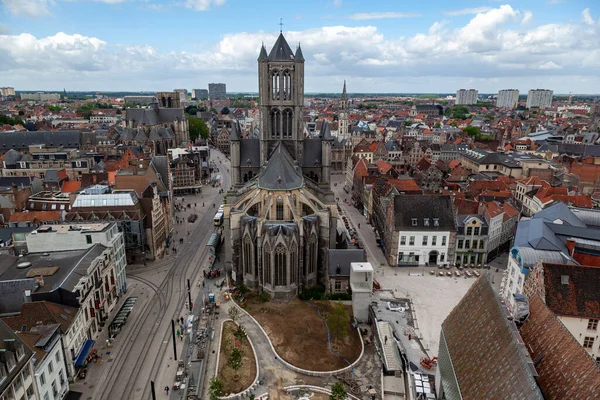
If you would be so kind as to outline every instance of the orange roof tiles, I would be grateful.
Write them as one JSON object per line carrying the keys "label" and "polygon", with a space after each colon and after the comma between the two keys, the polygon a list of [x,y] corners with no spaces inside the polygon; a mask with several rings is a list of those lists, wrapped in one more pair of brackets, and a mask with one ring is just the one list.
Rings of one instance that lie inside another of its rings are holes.
{"label": "orange roof tiles", "polygon": [[368,164],[367,160],[363,159],[360,159],[357,163],[354,170],[354,177],[359,180],[363,177],[368,175]]}
{"label": "orange roof tiles", "polygon": [[380,174],[387,174],[393,167],[390,163],[383,161],[377,161],[376,163],[378,170]]}
{"label": "orange roof tiles", "polygon": [[395,187],[399,192],[403,192],[414,191],[421,192],[422,190],[421,189],[416,183],[413,179],[389,179],[388,182],[391,186]]}
{"label": "orange roof tiles", "polygon": [[77,191],[80,190],[81,186],[81,181],[66,181],[68,182],[64,182],[61,188],[61,192],[64,193],[72,193]]}
{"label": "orange roof tiles", "polygon": [[[592,398],[600,392],[600,370],[593,360],[561,322],[543,302],[538,296],[530,296],[529,301],[529,307],[530,315],[520,329],[520,334],[528,349],[532,359],[537,360],[535,368],[539,375],[536,379],[545,398],[549,400],[585,398]],[[566,369],[570,373],[563,373]]]}
{"label": "orange roof tiles", "polygon": [[30,211],[28,212],[16,212],[11,215],[9,222],[33,222],[34,220],[41,221],[60,221],[61,217],[61,211]]}

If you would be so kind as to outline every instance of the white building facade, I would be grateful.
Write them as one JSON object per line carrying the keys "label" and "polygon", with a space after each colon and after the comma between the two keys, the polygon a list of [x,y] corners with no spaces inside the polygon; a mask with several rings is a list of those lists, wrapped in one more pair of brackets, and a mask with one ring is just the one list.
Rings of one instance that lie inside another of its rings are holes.
{"label": "white building facade", "polygon": [[39,393],[42,400],[47,400],[64,399],[69,390],[69,385],[67,377],[66,366],[63,354],[63,350],[61,342],[60,325],[55,324],[33,328],[30,332],[41,335],[40,340],[36,343],[35,347],[39,348],[45,352],[44,357],[40,360],[36,360],[35,371],[35,375]]}
{"label": "white building facade", "polygon": [[449,247],[451,231],[399,231],[397,266],[421,266],[438,263],[442,264],[448,262]]}
{"label": "white building facade", "polygon": [[496,106],[500,108],[508,108],[513,109],[517,107],[519,96],[519,90],[515,89],[507,89],[505,90],[499,90],[498,94]]}
{"label": "white building facade", "polygon": [[455,105],[468,105],[477,103],[478,95],[478,90],[474,89],[459,89],[457,91]]}
{"label": "white building facade", "polygon": [[528,92],[526,108],[531,108],[535,107],[540,108],[550,108],[552,105],[553,91],[544,89],[533,89]]}

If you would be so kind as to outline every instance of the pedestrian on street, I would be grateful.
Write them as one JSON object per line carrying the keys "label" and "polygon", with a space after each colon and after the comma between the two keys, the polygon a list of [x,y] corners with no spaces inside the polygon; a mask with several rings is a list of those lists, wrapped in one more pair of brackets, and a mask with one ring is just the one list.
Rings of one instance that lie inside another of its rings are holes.
{"label": "pedestrian on street", "polygon": [[169,391],[169,387],[167,386],[165,386],[165,389],[164,389],[168,397]]}
{"label": "pedestrian on street", "polygon": [[184,321],[184,317],[182,317],[184,316],[180,317],[180,321],[183,326]]}
{"label": "pedestrian on street", "polygon": [[388,339],[386,335],[384,338],[384,344],[387,345],[387,343]]}
{"label": "pedestrian on street", "polygon": [[178,328],[176,331],[176,336],[179,337],[180,335],[180,331]]}
{"label": "pedestrian on street", "polygon": [[360,223],[358,223],[358,229],[360,229]]}

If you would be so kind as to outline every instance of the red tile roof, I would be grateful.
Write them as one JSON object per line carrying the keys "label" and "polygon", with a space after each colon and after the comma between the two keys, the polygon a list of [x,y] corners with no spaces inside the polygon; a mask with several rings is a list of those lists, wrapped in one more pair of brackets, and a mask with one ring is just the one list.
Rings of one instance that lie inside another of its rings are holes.
{"label": "red tile roof", "polygon": [[[543,263],[544,277],[545,301],[547,306],[556,314],[560,316],[566,316],[586,318],[598,318],[600,315],[600,267],[575,265],[557,264]],[[567,276],[568,284],[563,284],[563,276]]]}
{"label": "red tile roof", "polygon": [[[453,372],[460,389],[460,396],[464,399],[506,399],[509,393],[511,398],[528,399],[544,399],[535,381],[533,374],[528,365],[529,358],[513,332],[513,326],[504,312],[502,305],[489,280],[485,274],[476,280],[458,304],[443,322],[440,344],[440,349],[446,347],[449,354],[450,360],[440,354],[439,367],[444,367]],[[454,380],[450,372],[449,380]]]}
{"label": "red tile roof", "polygon": [[413,179],[389,179],[388,182],[391,186],[395,187],[399,192],[422,192],[421,188],[419,187]]}
{"label": "red tile roof", "polygon": [[60,304],[47,301],[24,302],[21,307],[21,313],[16,316],[11,316],[2,318],[4,322],[14,330],[21,330],[26,324],[28,330],[32,327],[38,325],[60,324],[62,333],[64,333],[68,330],[77,314],[78,308],[67,306]]}
{"label": "red tile roof", "polygon": [[578,399],[590,399],[597,398],[600,391],[600,368],[566,328],[553,314],[538,296],[530,296],[529,301],[530,316],[520,328],[520,334],[528,349],[532,359],[536,361],[535,368],[539,375],[537,381],[542,392],[547,400]]}
{"label": "red tile roof", "polygon": [[387,174],[393,167],[394,166],[389,163],[384,161],[377,161],[376,163],[378,170],[380,174]]}
{"label": "red tile roof", "polygon": [[457,167],[461,164],[460,161],[454,159],[449,161],[448,166],[451,169],[453,169]]}
{"label": "red tile roof", "polygon": [[361,158],[357,163],[354,170],[354,178],[358,180],[361,180],[363,176],[368,176],[368,164],[367,160]]}
{"label": "red tile roof", "polygon": [[28,212],[16,212],[11,215],[9,222],[22,222],[45,221],[60,221],[61,217],[61,211],[30,211]]}
{"label": "red tile roof", "polygon": [[64,182],[61,188],[61,192],[64,193],[72,193],[77,191],[80,190],[81,186],[81,181],[66,181],[68,182]]}

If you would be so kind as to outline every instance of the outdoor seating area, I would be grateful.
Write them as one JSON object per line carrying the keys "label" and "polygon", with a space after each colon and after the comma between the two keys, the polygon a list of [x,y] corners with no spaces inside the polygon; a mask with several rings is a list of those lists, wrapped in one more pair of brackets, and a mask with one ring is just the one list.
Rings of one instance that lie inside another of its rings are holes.
{"label": "outdoor seating area", "polygon": [[114,318],[109,327],[110,337],[111,339],[116,337],[122,328],[126,323],[129,316],[138,297],[129,297],[125,302]]}

